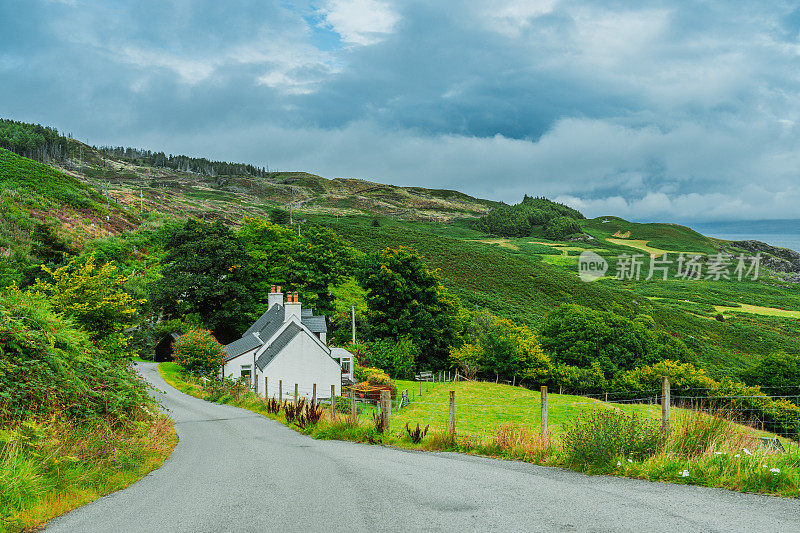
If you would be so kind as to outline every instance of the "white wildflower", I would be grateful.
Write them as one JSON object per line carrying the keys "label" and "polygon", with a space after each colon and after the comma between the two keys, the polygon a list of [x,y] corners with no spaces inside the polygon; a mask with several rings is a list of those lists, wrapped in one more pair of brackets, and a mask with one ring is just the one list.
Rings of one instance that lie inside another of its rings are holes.
{"label": "white wildflower", "polygon": [[779,474],[780,473],[780,469],[778,468],[771,468],[770,471],[771,472],[775,474]]}
{"label": "white wildflower", "polygon": [[683,477],[689,477],[689,471],[685,469],[679,474]]}
{"label": "white wildflower", "polygon": [[722,455],[726,454],[726,452],[718,451],[714,451],[715,455]]}
{"label": "white wildflower", "polygon": [[630,459],[628,459],[629,464],[630,463],[632,463],[634,462]]}
{"label": "white wildflower", "polygon": [[735,458],[739,458],[740,456],[740,454],[735,454],[734,456]]}
{"label": "white wildflower", "polygon": [[621,467],[621,463],[619,460],[617,463],[618,468],[620,465]]}
{"label": "white wildflower", "polygon": [[752,454],[747,448],[743,448],[743,452],[747,455],[752,455]]}

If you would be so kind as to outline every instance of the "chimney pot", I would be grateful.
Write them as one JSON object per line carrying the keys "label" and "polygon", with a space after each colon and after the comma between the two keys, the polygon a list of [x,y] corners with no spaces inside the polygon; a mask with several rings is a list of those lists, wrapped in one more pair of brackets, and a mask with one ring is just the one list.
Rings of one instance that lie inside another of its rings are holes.
{"label": "chimney pot", "polygon": [[294,303],[299,303],[299,296],[297,292],[295,292],[294,295]]}

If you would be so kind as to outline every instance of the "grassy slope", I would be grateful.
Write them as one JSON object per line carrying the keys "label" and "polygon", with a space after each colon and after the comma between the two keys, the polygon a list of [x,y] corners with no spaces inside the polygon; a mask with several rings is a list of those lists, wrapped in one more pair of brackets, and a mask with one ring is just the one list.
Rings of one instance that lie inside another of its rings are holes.
{"label": "grassy slope", "polygon": [[67,174],[40,163],[17,155],[0,148],[0,257],[9,256],[13,253],[26,253],[30,234],[35,220],[58,219],[63,228],[78,245],[95,238],[115,234],[125,229],[133,228],[139,221],[115,202],[107,200],[90,186]]}
{"label": "grassy slope", "polygon": [[88,146],[83,145],[83,163],[68,165],[71,173],[92,187],[108,189],[108,194],[122,204],[138,210],[142,194],[145,210],[180,216],[201,216],[221,218],[237,224],[243,216],[266,216],[273,207],[300,209],[304,212],[341,214],[385,214],[407,219],[445,220],[463,216],[478,216],[488,211],[496,202],[474,198],[457,191],[388,185],[357,179],[329,179],[303,172],[271,172],[262,177],[240,176],[209,176],[168,169],[142,166],[132,161],[113,158]]}
{"label": "grassy slope", "polygon": [[[636,224],[614,217],[602,217],[582,222],[585,231],[596,238],[595,242],[554,248],[534,243],[541,238],[507,239],[500,246],[477,242],[487,237],[460,222],[441,224],[384,218],[381,227],[372,227],[371,216],[326,217],[318,212],[389,212],[402,218],[423,218],[434,213],[479,214],[491,204],[453,191],[393,187],[359,180],[329,180],[306,173],[274,173],[262,180],[240,177],[211,177],[139,167],[95,153],[86,158],[85,178],[89,183],[111,182],[111,195],[128,204],[137,204],[139,190],[144,190],[145,208],[178,215],[209,213],[238,220],[242,214],[264,215],[272,202],[294,201],[309,221],[320,221],[350,238],[363,251],[374,251],[389,245],[405,245],[417,248],[434,268],[439,268],[445,285],[469,305],[484,306],[503,316],[533,325],[548,311],[561,303],[576,303],[598,309],[653,315],[659,327],[684,338],[699,354],[698,361],[716,376],[731,375],[761,355],[779,349],[800,354],[800,333],[794,322],[777,322],[768,317],[756,315],[745,317],[730,315],[725,324],[710,320],[716,313],[713,305],[734,306],[745,304],[790,309],[800,306],[798,290],[752,283],[700,282],[633,283],[610,280],[585,285],[576,278],[577,258],[582,248],[590,248],[610,259],[618,254],[638,251],[634,248],[604,241],[618,230],[661,250],[714,252],[726,245],[682,226],[670,224]],[[76,180],[50,169],[42,194],[62,185],[71,191],[83,190],[88,202],[97,203],[98,195],[91,188],[75,189]],[[6,225],[9,229],[27,234],[18,216],[7,209]],[[43,173],[46,167],[6,152],[2,155],[15,158],[15,166],[28,165]],[[347,202],[352,209],[328,208]],[[8,238],[10,242],[24,240],[22,234]]]}
{"label": "grassy slope", "polygon": [[131,422],[124,428],[112,427],[100,423],[86,427],[74,426],[68,423],[53,421],[46,425],[23,424],[22,429],[2,431],[4,443],[0,450],[0,531],[27,531],[38,528],[51,519],[103,496],[126,487],[160,466],[172,451],[177,442],[172,420],[162,415],[152,422]]}
{"label": "grassy slope", "polygon": [[[477,241],[485,236],[460,224],[412,223],[386,219],[376,228],[368,217],[314,217],[316,221],[325,224],[344,235],[363,251],[373,252],[388,246],[404,245],[417,249],[431,266],[439,269],[444,284],[466,304],[485,307],[500,315],[535,326],[545,312],[562,303],[575,303],[597,309],[652,316],[658,327],[681,337],[697,354],[696,362],[716,377],[734,376],[737,370],[750,364],[762,355],[781,349],[800,354],[800,327],[795,319],[778,323],[769,316],[732,316],[723,323],[712,319],[716,312],[711,306],[704,312],[681,302],[686,299],[717,305],[757,304],[790,308],[800,306],[800,292],[795,288],[785,288],[750,282],[677,281],[625,282],[610,279],[592,283],[583,283],[578,279],[575,265],[554,266],[543,260],[549,257],[564,258],[562,249],[531,243],[539,239],[509,239],[519,250]],[[604,254],[613,257],[622,247],[592,243],[583,245],[591,250],[604,245]],[[684,247],[695,249],[703,244],[687,237],[681,242]],[[571,246],[566,259],[577,255],[579,246]],[[652,300],[651,296],[666,297],[670,300]],[[556,255],[541,254],[549,249]]]}

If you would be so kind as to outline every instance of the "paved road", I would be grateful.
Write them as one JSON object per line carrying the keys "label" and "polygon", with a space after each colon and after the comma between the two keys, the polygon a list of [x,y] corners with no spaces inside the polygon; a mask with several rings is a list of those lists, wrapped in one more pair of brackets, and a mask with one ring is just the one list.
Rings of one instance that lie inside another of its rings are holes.
{"label": "paved road", "polygon": [[446,453],[423,453],[335,441],[317,441],[298,434],[280,424],[238,408],[204,402],[176,391],[162,380],[153,364],[142,364],[139,371],[165,393],[159,395],[174,418],[180,442],[164,466],[128,488],[105,497],[50,522],[47,532],[176,532],[281,531],[326,532],[376,531],[777,531],[800,531],[800,502],[720,490],[579,474],[566,470]]}

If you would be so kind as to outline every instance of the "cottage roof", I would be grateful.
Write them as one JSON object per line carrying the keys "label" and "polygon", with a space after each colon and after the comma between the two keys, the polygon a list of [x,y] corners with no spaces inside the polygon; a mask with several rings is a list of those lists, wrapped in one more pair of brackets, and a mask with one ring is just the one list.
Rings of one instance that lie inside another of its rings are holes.
{"label": "cottage roof", "polygon": [[283,318],[283,306],[279,304],[275,304],[269,309],[261,315],[257,321],[244,333],[243,337],[246,337],[255,332],[259,332],[271,321],[276,319],[282,322]]}
{"label": "cottage roof", "polygon": [[258,358],[256,364],[259,370],[263,370],[270,361],[288,345],[295,336],[301,332],[302,328],[294,322],[291,322]]}
{"label": "cottage roof", "polygon": [[225,346],[226,355],[225,362],[240,355],[261,345],[262,343],[255,335],[249,334]]}
{"label": "cottage roof", "polygon": [[316,316],[314,315],[306,315],[301,317],[301,321],[303,325],[307,327],[312,333],[327,333],[326,317],[323,315]]}

